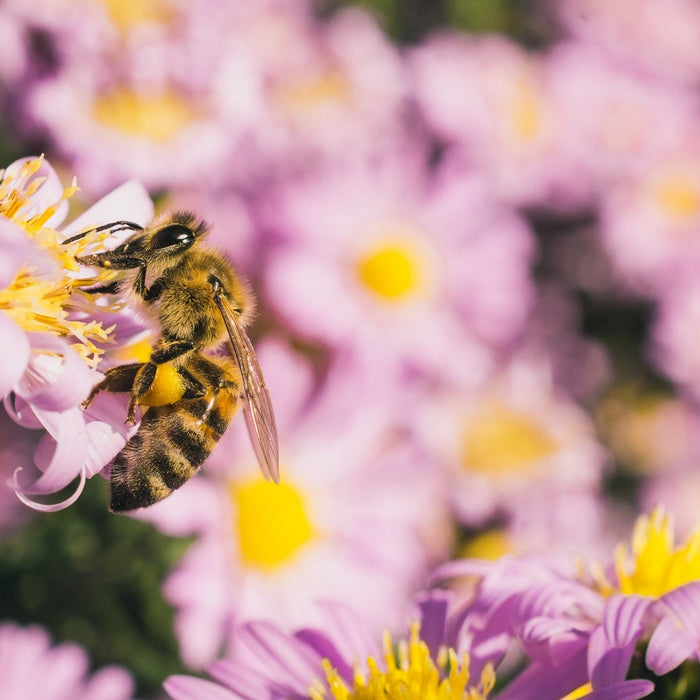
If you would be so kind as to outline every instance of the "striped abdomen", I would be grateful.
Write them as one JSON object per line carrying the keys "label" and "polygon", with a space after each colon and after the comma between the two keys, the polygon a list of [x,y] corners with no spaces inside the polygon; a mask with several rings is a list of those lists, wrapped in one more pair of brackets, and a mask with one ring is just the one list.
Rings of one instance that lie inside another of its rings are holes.
{"label": "striped abdomen", "polygon": [[237,394],[231,387],[209,389],[204,397],[195,399],[185,399],[173,404],[153,407],[146,411],[138,431],[116,457],[111,468],[111,511],[118,512],[148,506],[166,497],[195,474],[212,451],[227,428],[238,407]]}

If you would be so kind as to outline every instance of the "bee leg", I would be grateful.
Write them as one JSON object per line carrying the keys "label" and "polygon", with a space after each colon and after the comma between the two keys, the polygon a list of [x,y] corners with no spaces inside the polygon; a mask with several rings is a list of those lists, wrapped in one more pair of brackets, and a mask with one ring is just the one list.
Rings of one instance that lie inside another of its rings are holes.
{"label": "bee leg", "polygon": [[133,387],[136,376],[144,363],[131,363],[110,368],[106,371],[104,379],[94,386],[86,399],[82,403],[82,408],[87,408],[99,392],[103,390],[107,390],[111,392],[131,392]]}
{"label": "bee leg", "polygon": [[186,353],[194,349],[194,343],[191,341],[172,341],[161,345],[151,353],[150,362],[156,364],[161,364],[169,362]]}
{"label": "bee leg", "polygon": [[156,374],[157,368],[156,364],[150,362],[146,363],[141,363],[132,382],[131,394],[127,410],[127,417],[125,422],[132,424],[135,422],[135,410],[140,398],[146,393],[153,383]]}
{"label": "bee leg", "polygon": [[107,294],[116,294],[119,290],[119,284],[118,280],[108,284],[88,288],[81,290],[84,292],[90,294],[102,293]]}
{"label": "bee leg", "polygon": [[238,383],[230,378],[229,373],[222,367],[200,354],[192,358],[191,363],[201,374],[205,376],[211,385],[220,389],[226,388],[238,390]]}
{"label": "bee leg", "polygon": [[189,371],[184,368],[178,368],[178,371],[183,380],[185,387],[185,392],[182,398],[187,399],[201,398],[207,393],[207,387],[195,378]]}

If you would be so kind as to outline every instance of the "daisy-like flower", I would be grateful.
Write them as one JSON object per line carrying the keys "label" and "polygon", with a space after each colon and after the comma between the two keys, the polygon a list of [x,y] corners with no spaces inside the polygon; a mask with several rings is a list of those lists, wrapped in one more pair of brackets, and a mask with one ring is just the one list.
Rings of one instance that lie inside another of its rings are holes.
{"label": "daisy-like flower", "polygon": [[191,700],[208,697],[224,700],[271,700],[280,696],[304,700],[485,700],[494,686],[495,678],[492,668],[488,665],[476,679],[470,672],[468,655],[445,646],[445,602],[439,594],[433,599],[424,598],[421,602],[421,620],[411,625],[409,634],[395,645],[389,632],[385,630],[381,649],[362,620],[343,604],[330,601],[318,604],[321,620],[320,624],[287,633],[271,622],[257,621],[246,624],[238,631],[236,648],[232,657],[215,662],[208,670],[214,681],[178,676],[168,678],[163,687],[174,700]]}
{"label": "daisy-like flower", "polygon": [[[697,666],[697,651],[700,640],[700,620],[696,612],[700,607],[700,532],[695,529],[681,545],[675,545],[671,518],[659,508],[637,520],[630,545],[618,545],[612,565],[606,568],[596,563],[585,566],[581,561],[574,567],[553,566],[546,560],[531,558],[505,558],[493,565],[475,561],[452,562],[438,569],[438,577],[459,577],[467,584],[466,602],[451,612],[451,625],[456,638],[468,639],[475,669],[488,660],[496,666],[516,639],[529,664],[499,695],[499,700],[533,700],[569,698],[640,698],[659,688],[674,688],[675,678],[690,691],[680,697],[696,697],[696,685],[686,686],[693,674],[668,675],[687,664]],[[652,683],[650,671],[657,675]]]}
{"label": "daisy-like flower", "polygon": [[[588,509],[581,501],[582,510],[555,506],[580,492],[592,494],[597,491],[607,455],[595,438],[594,426],[585,412],[571,400],[557,392],[552,382],[547,360],[541,356],[515,358],[476,390],[465,390],[454,382],[411,414],[410,422],[421,443],[427,449],[431,463],[443,466],[450,475],[452,503],[458,518],[467,525],[478,526],[496,517],[508,518],[517,516],[521,527],[528,521],[533,527],[523,528],[521,541],[535,548],[539,545],[554,546],[552,535],[561,535],[560,545],[572,537],[582,546],[584,537],[578,517]],[[553,519],[548,526],[545,519],[533,515],[541,508]],[[564,527],[567,511],[571,516],[568,527]],[[535,533],[537,522],[542,528],[538,537]],[[592,521],[590,536],[597,532]]]}
{"label": "daisy-like flower", "polygon": [[[146,192],[137,183],[128,183],[112,193],[61,231],[56,230],[67,214],[67,199],[75,190],[75,184],[64,191],[52,167],[40,158],[18,161],[5,170],[0,181],[0,246],[3,252],[0,268],[0,333],[6,352],[0,376],[0,393],[7,413],[20,427],[45,430],[33,457],[36,474],[32,477],[24,471],[11,485],[20,498],[37,509],[49,510],[70,504],[78,495],[86,478],[99,472],[124,444],[125,431],[111,411],[109,401],[87,414],[79,406],[100,375],[95,370],[102,352],[101,345],[108,340],[108,329],[95,316],[96,308],[80,297],[80,288],[95,281],[82,277],[75,257],[90,238],[66,245],[61,244],[72,233],[105,221],[129,217],[145,223],[152,217],[152,204]],[[63,504],[48,506],[32,502],[29,495],[56,493],[76,478],[80,477],[82,486]]]}
{"label": "daisy-like flower", "polygon": [[83,648],[75,644],[67,642],[52,646],[49,636],[43,628],[37,626],[23,627],[10,622],[5,622],[0,625],[0,692],[4,700],[24,700],[31,698],[38,700],[126,700],[133,697],[133,681],[126,671],[117,667],[107,667],[89,675],[89,660]]}
{"label": "daisy-like flower", "polygon": [[431,173],[423,152],[403,151],[381,159],[287,182],[266,199],[265,224],[284,240],[271,250],[265,278],[268,300],[294,330],[336,349],[347,349],[390,372],[407,367],[440,375],[447,356],[460,356],[455,347],[469,354],[469,337],[494,348],[506,345],[521,333],[533,293],[529,270],[535,242],[525,222],[492,202],[486,184],[472,173],[447,164],[438,174]]}
{"label": "daisy-like flower", "polygon": [[409,54],[408,64],[418,104],[429,125],[442,140],[454,146],[469,163],[474,163],[484,172],[497,195],[516,205],[550,203],[560,205],[578,201],[586,191],[585,182],[566,160],[562,149],[567,137],[550,84],[545,55],[526,51],[504,37],[475,38],[455,33],[441,33],[433,36]]}
{"label": "daisy-like flower", "polygon": [[281,479],[279,486],[263,481],[239,421],[234,421],[202,472],[167,499],[137,514],[170,535],[196,535],[197,539],[164,584],[164,595],[176,609],[176,631],[185,663],[200,668],[213,660],[222,647],[231,648],[235,626],[246,620],[264,617],[274,608],[277,622],[285,627],[305,625],[317,596],[334,597],[363,610],[368,624],[375,630],[385,626],[395,629],[404,618],[410,596],[416,591],[432,562],[444,558],[451,539],[439,472],[425,469],[418,453],[397,441],[383,408],[372,409],[365,401],[354,374],[332,373],[312,403],[310,369],[278,345],[261,347],[260,356],[275,407],[280,437]]}
{"label": "daisy-like flower", "polygon": [[692,0],[670,0],[664,7],[664,12],[660,15],[653,0],[621,0],[615,3],[602,3],[597,0],[565,0],[556,4],[558,13],[573,34],[601,47],[611,55],[628,61],[647,74],[686,84],[695,83],[700,75],[700,61],[696,50],[700,37],[700,7]]}

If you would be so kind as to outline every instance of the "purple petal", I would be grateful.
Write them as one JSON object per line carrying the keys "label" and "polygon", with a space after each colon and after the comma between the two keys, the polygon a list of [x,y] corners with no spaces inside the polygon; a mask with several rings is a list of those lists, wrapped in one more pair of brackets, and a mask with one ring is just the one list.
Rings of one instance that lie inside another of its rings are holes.
{"label": "purple petal", "polygon": [[626,677],[630,661],[637,642],[643,631],[642,617],[653,600],[639,596],[614,595],[606,602],[602,624],[592,632],[589,647],[588,664],[592,684],[595,689],[601,689],[623,681]]}
{"label": "purple petal", "polygon": [[218,681],[233,691],[236,696],[249,700],[257,700],[269,693],[271,681],[269,675],[250,668],[232,659],[223,659],[215,662],[208,668],[208,672]]}
{"label": "purple petal", "polygon": [[515,680],[499,694],[498,700],[553,700],[563,697],[588,681],[588,675],[586,671],[586,651],[584,647],[577,655],[560,666],[553,667],[547,664],[534,664],[517,676]]}
{"label": "purple petal", "polygon": [[30,343],[25,333],[4,313],[0,311],[0,346],[4,348],[3,360],[0,364],[0,397],[4,397],[12,390],[22,377],[29,362],[30,350]]}
{"label": "purple petal", "polygon": [[624,681],[594,692],[585,696],[585,700],[635,700],[649,695],[655,688],[653,682],[647,680],[635,679],[634,680]]}
{"label": "purple petal", "polygon": [[659,675],[667,673],[676,667],[695,652],[700,642],[700,582],[693,582],[673,590],[661,598],[656,608],[663,616],[652,635],[647,649],[646,663],[649,668]]}
{"label": "purple petal", "polygon": [[134,683],[129,673],[123,669],[118,667],[105,667],[93,674],[81,695],[79,700],[125,700],[133,697],[134,691]]}
{"label": "purple petal", "polygon": [[206,680],[185,676],[171,676],[164,681],[163,685],[164,689],[173,700],[237,700],[241,697],[218,684]]}
{"label": "purple petal", "polygon": [[294,636],[317,652],[320,658],[328,659],[344,680],[349,683],[352,683],[353,673],[353,667],[342,655],[327,635],[318,630],[312,629],[303,629],[296,632]]}
{"label": "purple petal", "polygon": [[447,612],[452,595],[450,591],[437,589],[417,595],[416,603],[420,611],[421,627],[421,638],[427,645],[433,657],[436,658],[439,649],[446,641]]}

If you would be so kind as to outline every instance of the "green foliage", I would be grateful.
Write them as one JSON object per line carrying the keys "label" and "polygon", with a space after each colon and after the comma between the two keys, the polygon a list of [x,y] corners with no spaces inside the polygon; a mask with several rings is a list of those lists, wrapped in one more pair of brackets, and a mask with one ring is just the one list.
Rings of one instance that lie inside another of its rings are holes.
{"label": "green foliage", "polygon": [[183,555],[190,542],[164,536],[148,524],[110,513],[107,508],[107,483],[98,477],[89,481],[83,494],[76,504],[58,513],[37,515],[27,527],[0,543],[0,618],[25,624],[36,623],[48,627],[55,642],[71,640],[86,646],[95,668],[108,664],[122,664],[135,676],[139,697],[155,693],[169,674],[183,672],[173,631],[173,612],[162,596],[161,587],[164,577]]}

